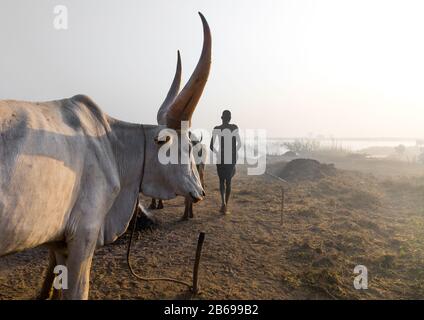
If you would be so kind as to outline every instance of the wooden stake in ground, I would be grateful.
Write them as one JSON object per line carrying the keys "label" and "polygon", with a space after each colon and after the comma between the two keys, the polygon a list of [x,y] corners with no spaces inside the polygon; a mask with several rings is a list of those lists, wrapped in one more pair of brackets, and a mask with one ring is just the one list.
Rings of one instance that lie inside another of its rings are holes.
{"label": "wooden stake in ground", "polygon": [[199,290],[198,281],[199,281],[198,274],[202,249],[205,237],[205,233],[202,231],[199,235],[197,248],[193,272],[193,280],[192,293],[197,294]]}
{"label": "wooden stake in ground", "polygon": [[264,173],[278,180],[283,184],[281,188],[281,201],[282,199],[281,208],[281,218],[280,223],[283,224],[284,205],[285,197],[285,187],[289,187],[289,183],[285,180],[271,173],[267,172]]}

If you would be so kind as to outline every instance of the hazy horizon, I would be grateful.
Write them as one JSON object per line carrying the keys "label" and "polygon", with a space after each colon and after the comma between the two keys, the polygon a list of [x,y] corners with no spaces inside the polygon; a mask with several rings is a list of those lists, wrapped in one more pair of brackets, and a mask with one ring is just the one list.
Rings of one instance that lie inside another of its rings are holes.
{"label": "hazy horizon", "polygon": [[[213,39],[212,69],[205,91],[193,118],[193,128],[210,128],[219,123],[222,110],[229,108],[233,113],[233,121],[243,128],[267,129],[268,137],[300,137],[314,135],[341,137],[395,137],[399,138],[424,137],[424,129],[421,124],[424,102],[424,44],[420,39],[424,24],[424,3],[417,1],[386,1],[380,0],[338,1],[334,0],[312,1],[203,1],[71,0],[56,1],[2,0],[0,7],[0,38],[2,42],[0,65],[0,99],[11,99],[39,101],[67,98],[80,93],[90,95],[108,115],[123,120],[141,123],[155,123],[157,110],[164,98],[174,75],[177,49],[181,49],[184,81],[189,78],[200,54],[202,43],[202,28],[197,12],[201,11],[210,23]],[[69,13],[69,29],[60,31],[53,29],[53,7],[59,4],[68,6]]]}

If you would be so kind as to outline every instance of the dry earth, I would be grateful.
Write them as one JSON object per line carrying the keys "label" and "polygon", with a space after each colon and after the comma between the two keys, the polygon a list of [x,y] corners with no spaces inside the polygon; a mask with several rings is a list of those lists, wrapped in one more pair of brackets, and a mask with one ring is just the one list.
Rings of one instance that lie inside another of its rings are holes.
{"label": "dry earth", "polygon": [[[207,299],[353,299],[424,298],[424,177],[382,178],[363,173],[337,170],[337,174],[312,181],[293,182],[287,192],[283,220],[281,224],[281,183],[268,176],[247,176],[245,168],[239,167],[234,181],[231,214],[224,216],[218,212],[220,202],[215,167],[208,167],[206,177],[207,199],[195,206],[195,219],[188,221],[180,221],[183,209],[183,198],[165,202],[165,209],[155,211],[160,223],[155,229],[139,233],[133,251],[133,264],[139,273],[150,276],[166,276],[190,281],[198,233],[204,230],[206,237],[200,271],[201,294],[194,298]],[[125,235],[114,244],[96,251],[91,274],[90,299],[163,299],[192,298],[185,288],[175,284],[159,282],[140,282],[131,276],[126,265],[126,246],[129,235]],[[47,251],[41,247],[0,259],[0,299],[32,299],[40,286],[47,261]],[[369,290],[358,291],[353,288],[354,267],[359,264],[366,265],[369,275]],[[275,162],[271,167],[277,173],[284,164]]]}

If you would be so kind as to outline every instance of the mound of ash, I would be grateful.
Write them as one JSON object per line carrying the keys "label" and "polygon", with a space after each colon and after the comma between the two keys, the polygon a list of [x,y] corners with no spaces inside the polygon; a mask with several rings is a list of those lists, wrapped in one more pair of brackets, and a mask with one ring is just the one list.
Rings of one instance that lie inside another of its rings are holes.
{"label": "mound of ash", "polygon": [[288,151],[284,153],[283,156],[285,157],[289,157],[293,158],[298,157],[298,154],[296,152],[292,151]]}
{"label": "mound of ash", "polygon": [[310,159],[296,159],[287,163],[277,174],[280,177],[288,181],[292,181],[317,180],[323,178],[327,176],[332,176],[336,174],[336,169],[333,164],[323,164],[316,160]]}

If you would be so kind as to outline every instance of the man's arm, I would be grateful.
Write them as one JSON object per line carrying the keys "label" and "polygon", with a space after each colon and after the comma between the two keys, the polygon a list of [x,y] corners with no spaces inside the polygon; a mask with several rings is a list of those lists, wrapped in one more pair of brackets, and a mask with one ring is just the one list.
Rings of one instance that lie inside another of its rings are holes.
{"label": "man's arm", "polygon": [[214,147],[215,139],[217,135],[216,128],[216,127],[213,129],[212,136],[210,143],[210,149],[213,153],[217,153],[217,151]]}
{"label": "man's arm", "polygon": [[234,127],[236,127],[235,131],[236,143],[236,148],[237,152],[241,149],[242,145],[241,140],[239,133],[239,130],[237,126]]}

